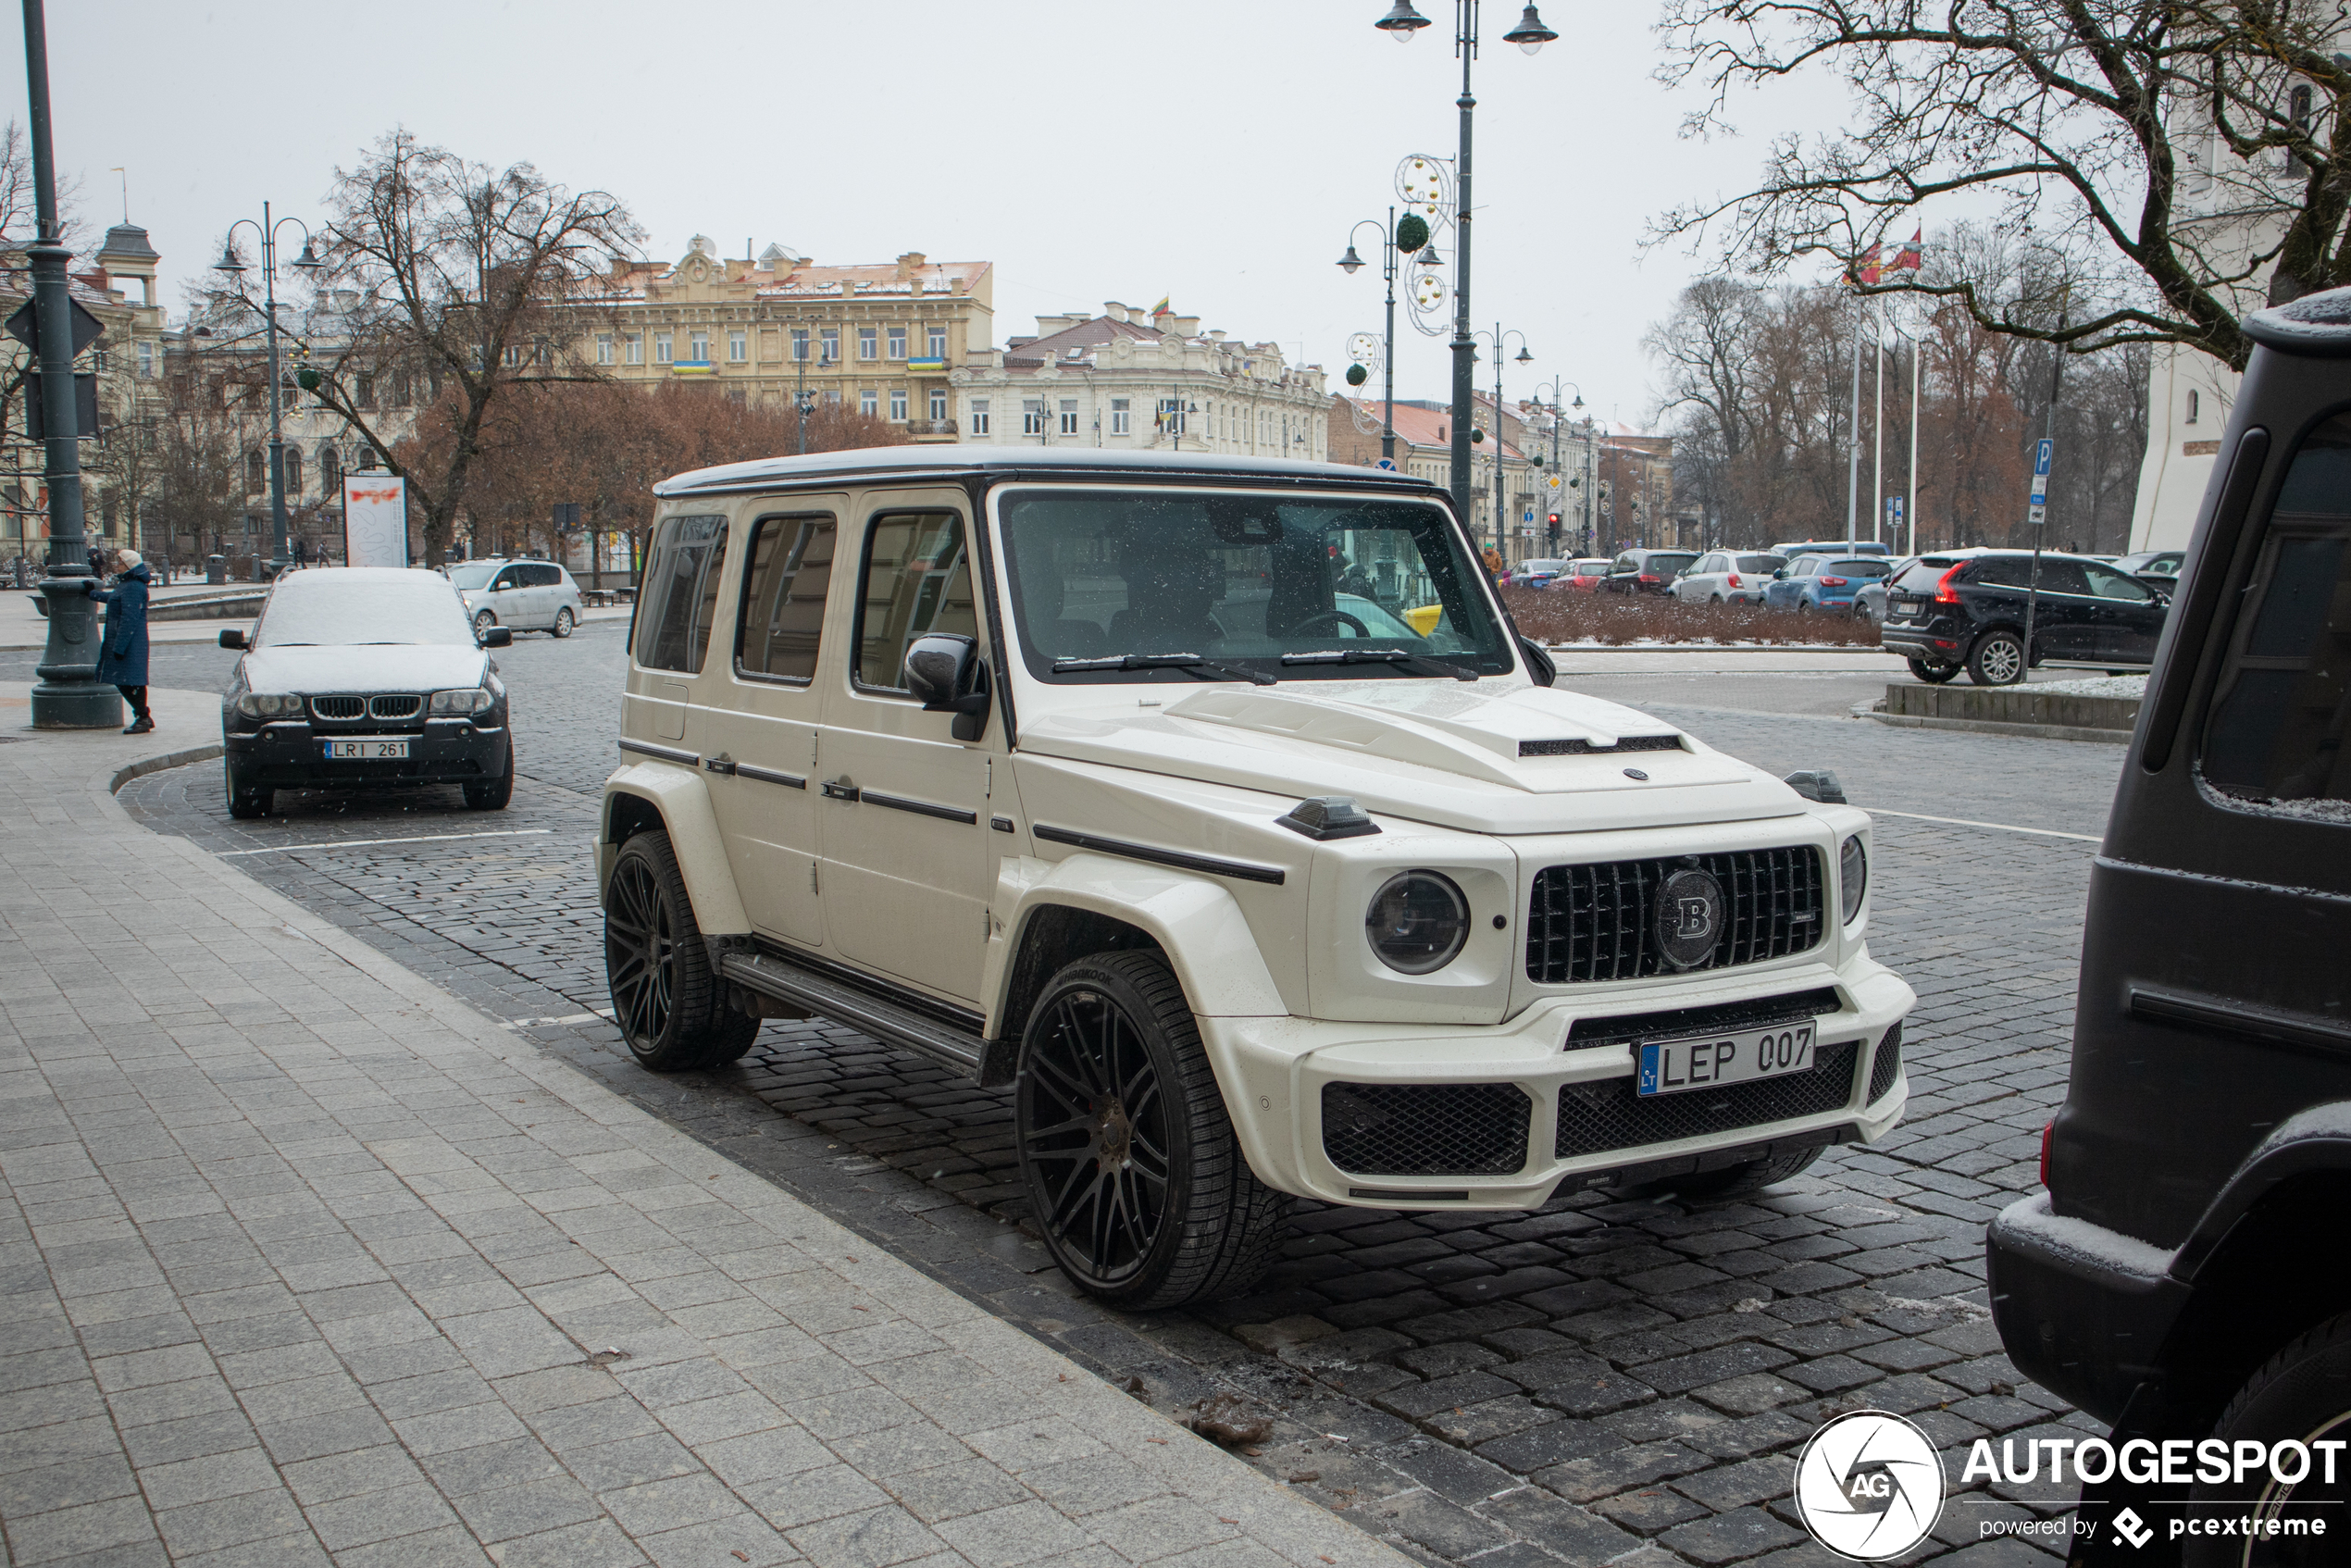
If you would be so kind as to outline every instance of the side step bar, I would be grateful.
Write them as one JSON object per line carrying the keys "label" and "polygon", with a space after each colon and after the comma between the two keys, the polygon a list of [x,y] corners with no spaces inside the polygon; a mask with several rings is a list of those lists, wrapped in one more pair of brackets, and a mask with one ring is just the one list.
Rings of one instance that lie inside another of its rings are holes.
{"label": "side step bar", "polygon": [[979,1033],[850,987],[769,954],[735,952],[725,955],[720,968],[725,980],[768,997],[804,1007],[811,1013],[860,1030],[885,1042],[926,1057],[976,1079],[986,1049]]}

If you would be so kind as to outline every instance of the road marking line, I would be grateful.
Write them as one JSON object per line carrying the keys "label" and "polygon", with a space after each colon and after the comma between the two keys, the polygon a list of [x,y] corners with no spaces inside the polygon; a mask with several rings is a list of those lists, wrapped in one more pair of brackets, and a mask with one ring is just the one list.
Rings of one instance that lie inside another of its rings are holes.
{"label": "road marking line", "polygon": [[1885,815],[1947,825],[1954,825],[2071,840],[2093,843],[2103,843],[2102,835],[2097,836],[1965,819],[1960,819],[1889,810],[1872,806],[1862,808],[1873,815]]}
{"label": "road marking line", "polygon": [[488,831],[483,832],[345,840],[335,840],[218,852],[220,859],[274,853],[416,843],[553,834],[555,830],[548,828]]}

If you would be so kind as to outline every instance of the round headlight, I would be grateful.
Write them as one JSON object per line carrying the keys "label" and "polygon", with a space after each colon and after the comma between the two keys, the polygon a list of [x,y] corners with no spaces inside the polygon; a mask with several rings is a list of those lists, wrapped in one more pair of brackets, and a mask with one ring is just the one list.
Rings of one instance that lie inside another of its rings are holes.
{"label": "round headlight", "polygon": [[1850,924],[1860,911],[1867,886],[1868,871],[1866,856],[1859,835],[1847,838],[1840,852],[1839,873],[1842,921]]}
{"label": "round headlight", "polygon": [[1470,916],[1463,893],[1450,879],[1432,871],[1415,870],[1394,875],[1382,884],[1368,905],[1365,917],[1366,939],[1381,961],[1390,968],[1407,975],[1425,975],[1439,969],[1458,956],[1465,943]]}

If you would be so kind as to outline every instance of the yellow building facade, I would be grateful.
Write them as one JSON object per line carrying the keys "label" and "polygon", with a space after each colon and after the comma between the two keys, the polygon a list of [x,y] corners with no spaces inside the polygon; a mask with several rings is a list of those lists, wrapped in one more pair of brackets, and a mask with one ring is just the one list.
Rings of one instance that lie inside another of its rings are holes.
{"label": "yellow building facade", "polygon": [[736,399],[787,406],[804,391],[818,405],[838,405],[904,426],[914,441],[953,441],[958,430],[948,377],[992,342],[992,265],[986,262],[936,262],[912,251],[889,263],[831,266],[771,244],[756,255],[723,258],[708,237],[697,236],[676,262],[614,261],[607,294],[584,302],[599,317],[577,349],[602,372],[629,384],[710,381]]}

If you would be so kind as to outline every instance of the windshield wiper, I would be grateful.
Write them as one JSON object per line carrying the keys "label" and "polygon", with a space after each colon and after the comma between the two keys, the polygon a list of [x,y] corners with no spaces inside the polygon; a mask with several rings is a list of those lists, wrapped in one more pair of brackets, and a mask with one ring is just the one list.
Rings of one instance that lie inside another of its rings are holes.
{"label": "windshield wiper", "polygon": [[1108,670],[1127,671],[1173,668],[1207,679],[1242,680],[1260,685],[1275,685],[1277,678],[1232,665],[1219,663],[1193,653],[1126,654],[1108,657],[1056,660],[1051,667],[1053,673],[1066,673]]}
{"label": "windshield wiper", "polygon": [[1433,673],[1463,681],[1474,681],[1480,678],[1478,672],[1462,666],[1399,649],[1349,649],[1281,655],[1282,665],[1350,665],[1379,663],[1391,664],[1399,666],[1419,666],[1424,673]]}

